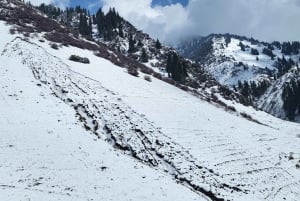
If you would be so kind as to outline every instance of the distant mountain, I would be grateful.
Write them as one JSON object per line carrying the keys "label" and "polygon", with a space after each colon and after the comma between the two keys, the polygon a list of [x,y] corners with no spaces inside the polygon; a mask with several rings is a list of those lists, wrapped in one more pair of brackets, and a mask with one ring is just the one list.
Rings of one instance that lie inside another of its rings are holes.
{"label": "distant mountain", "polygon": [[215,79],[221,84],[226,86],[242,94],[247,100],[247,104],[251,104],[277,117],[294,121],[300,121],[300,107],[299,74],[300,42],[275,42],[271,43],[263,42],[254,39],[235,35],[225,34],[213,34],[206,37],[201,37],[182,42],[178,48],[182,55],[196,62],[200,65]]}

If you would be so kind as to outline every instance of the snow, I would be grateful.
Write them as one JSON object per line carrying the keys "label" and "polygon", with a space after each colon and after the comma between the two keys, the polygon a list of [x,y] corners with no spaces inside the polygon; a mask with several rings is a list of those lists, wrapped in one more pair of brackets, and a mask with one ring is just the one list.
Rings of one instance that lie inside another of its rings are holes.
{"label": "snow", "polygon": [[[265,46],[261,44],[255,45],[251,44],[249,41],[245,41],[233,38],[231,38],[231,42],[226,47],[225,38],[223,37],[218,38],[216,36],[213,40],[213,54],[215,58],[220,58],[215,62],[210,63],[206,68],[213,77],[220,83],[224,85],[230,86],[237,85],[239,80],[243,82],[244,81],[257,81],[266,79],[266,72],[264,72],[265,68],[273,71],[277,70],[274,66],[276,57],[282,57],[280,50],[276,49],[273,52],[275,56],[275,59],[273,60],[268,56],[262,53],[263,49]],[[260,52],[258,56],[250,54],[252,48],[256,49]],[[246,46],[248,46],[245,51],[242,51],[239,45],[240,41]],[[247,67],[237,65],[241,62]],[[222,60],[222,56],[228,59],[226,61]]]}
{"label": "snow", "polygon": [[[288,55],[283,55],[287,60],[291,59],[295,62],[295,66],[291,68],[291,70],[278,78],[276,63],[277,59],[283,57],[282,51],[273,45],[261,42],[255,44],[251,44],[251,39],[242,39],[238,37],[232,36],[230,42],[226,45],[225,37],[219,36],[212,37],[213,47],[213,51],[207,61],[202,64],[212,77],[216,79],[219,83],[228,87],[236,89],[239,81],[244,82],[254,82],[259,86],[261,82],[269,83],[269,86],[261,97],[252,97],[253,105],[281,119],[288,119],[283,106],[282,93],[284,83],[292,79],[297,77],[297,69],[298,67],[300,54]],[[262,53],[264,48],[269,48],[270,45],[273,49],[272,52],[274,55],[274,59]],[[251,48],[258,50],[259,54],[258,56],[251,54]],[[241,41],[245,47],[245,51],[242,51],[239,45]],[[299,117],[295,116],[295,122],[299,122]]]}
{"label": "snow", "polygon": [[[36,38],[27,42],[19,38],[15,39],[7,34],[6,38],[1,39],[1,50],[5,49],[0,59],[1,104],[0,123],[1,146],[0,171],[0,195],[9,200],[23,199],[44,200],[165,200],[204,200],[208,198],[202,194],[191,190],[194,185],[222,198],[233,200],[299,200],[300,190],[300,171],[295,167],[299,159],[300,125],[277,119],[263,112],[228,101],[226,103],[235,107],[239,113],[246,113],[259,123],[248,120],[239,115],[227,112],[213,105],[152,77],[152,82],[145,81],[142,75],[135,77],[127,74],[126,69],[120,68],[105,59],[97,57],[92,52],[72,47],[62,47],[58,50],[51,49],[48,43],[42,43]],[[73,54],[89,58],[90,64],[80,64],[67,59]],[[8,30],[6,26],[2,25],[0,30]],[[128,149],[119,151],[118,146]],[[290,153],[297,157],[289,159]],[[89,127],[91,131],[86,131],[83,127]]]}
{"label": "snow", "polygon": [[[175,182],[169,176],[162,172],[149,167],[115,149],[108,143],[94,135],[90,135],[82,126],[75,116],[75,111],[64,102],[53,96],[52,91],[47,87],[34,78],[30,68],[24,65],[18,57],[7,57],[2,54],[0,68],[0,101],[2,106],[0,110],[0,179],[0,199],[5,201],[14,200],[163,200],[203,200],[203,198]],[[8,27],[1,23],[1,39],[1,52],[6,44],[14,37],[7,34]],[[29,49],[35,47],[27,44]]]}
{"label": "snow", "polygon": [[[291,178],[297,178],[298,173],[293,167],[290,170],[282,169],[285,164],[277,159],[281,153],[300,152],[296,142],[300,140],[295,135],[300,132],[298,125],[279,120],[265,113],[236,104],[236,107],[239,111],[248,113],[258,121],[268,126],[261,125],[244,119],[233,114],[228,113],[196,98],[172,86],[153,78],[151,83],[144,81],[142,76],[138,78],[127,75],[125,70],[114,66],[110,63],[100,58],[95,58],[87,52],[74,48],[68,48],[60,50],[59,54],[69,54],[76,52],[91,58],[94,62],[90,65],[84,65],[71,62],[65,59],[64,62],[70,65],[73,70],[100,82],[104,87],[109,89],[121,97],[123,101],[129,105],[134,110],[143,115],[157,126],[161,128],[163,133],[179,144],[187,148],[193,157],[203,165],[216,171],[223,177],[226,182],[230,182],[234,180],[233,184],[238,184],[245,185],[250,189],[260,189],[253,192],[258,198],[263,199],[270,195],[274,199],[281,196],[287,196],[288,192],[295,191],[295,186],[299,185],[298,181]],[[288,186],[281,195],[272,194],[276,189],[280,189],[283,185]],[[275,175],[281,175],[276,179],[271,178]],[[296,174],[290,178],[289,174]]]}
{"label": "snow", "polygon": [[[242,61],[250,66],[256,66],[260,68],[263,68],[267,67],[271,69],[274,69],[273,64],[274,64],[274,60],[271,60],[270,57],[264,54],[262,54],[262,49],[263,51],[264,46],[252,45],[250,42],[246,41],[242,41],[233,38],[226,49],[225,54],[227,56],[232,56],[238,61]],[[259,51],[260,55],[256,56],[257,55],[251,55],[250,52],[251,48],[257,49]],[[245,46],[249,46],[245,52],[241,51],[241,48],[239,47],[239,43],[242,42]],[[259,59],[257,62],[256,57],[260,58]]]}

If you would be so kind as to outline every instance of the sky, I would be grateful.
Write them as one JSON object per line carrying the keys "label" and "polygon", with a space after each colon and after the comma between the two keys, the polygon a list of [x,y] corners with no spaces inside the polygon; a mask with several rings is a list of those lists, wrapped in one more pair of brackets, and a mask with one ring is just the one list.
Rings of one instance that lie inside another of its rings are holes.
{"label": "sky", "polygon": [[103,5],[103,10],[106,11],[111,7],[115,7],[120,14],[138,28],[149,34],[154,38],[158,38],[162,41],[169,42],[177,41],[186,37],[195,36],[199,35],[204,36],[213,33],[229,33],[243,35],[265,41],[272,41],[277,40],[281,41],[294,40],[300,41],[300,0],[30,0],[34,4],[38,4],[42,2],[49,3],[51,2],[62,7],[80,5],[94,11]]}

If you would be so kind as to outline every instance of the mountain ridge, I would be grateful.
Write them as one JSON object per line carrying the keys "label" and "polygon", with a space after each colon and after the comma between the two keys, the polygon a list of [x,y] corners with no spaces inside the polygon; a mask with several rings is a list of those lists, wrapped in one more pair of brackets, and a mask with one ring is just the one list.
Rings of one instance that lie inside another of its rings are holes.
{"label": "mountain ridge", "polygon": [[[185,43],[179,47],[179,51],[185,56],[197,62],[214,78],[221,84],[229,87],[240,93],[248,99],[247,104],[252,105],[269,113],[280,118],[297,121],[299,117],[299,111],[298,106],[294,106],[288,101],[293,99],[297,102],[299,93],[291,93],[290,86],[297,92],[297,79],[299,72],[299,58],[300,42],[284,42],[280,43],[275,41],[271,43],[261,42],[252,38],[243,37],[229,34],[213,34],[209,36],[199,39],[195,39]],[[275,100],[268,99],[271,95]],[[280,79],[285,81],[280,83]],[[296,83],[292,85],[286,83]]]}

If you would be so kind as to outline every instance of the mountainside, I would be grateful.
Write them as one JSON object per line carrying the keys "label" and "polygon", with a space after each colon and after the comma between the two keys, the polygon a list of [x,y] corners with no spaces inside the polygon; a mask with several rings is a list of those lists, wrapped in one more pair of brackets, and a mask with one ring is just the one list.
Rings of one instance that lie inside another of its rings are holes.
{"label": "mountainside", "polygon": [[[75,8],[68,8],[65,10],[61,10],[51,5],[45,5],[43,4],[36,9],[38,9],[57,22],[67,27],[76,33],[75,36],[79,34],[86,39],[95,43],[103,47],[109,48],[109,53],[113,52],[120,57],[128,59],[135,64],[136,68],[132,69],[132,65],[125,64],[128,69],[129,74],[137,76],[139,72],[146,74],[145,79],[149,75],[168,83],[210,102],[233,112],[236,112],[235,108],[228,105],[220,99],[233,100],[240,103],[247,104],[247,99],[228,87],[220,84],[212,77],[197,63],[183,57],[178,53],[176,49],[161,44],[159,40],[154,40],[141,30],[137,30],[133,25],[120,16],[114,8],[110,8],[106,15],[100,8],[96,14],[92,15],[85,9],[78,6]],[[108,57],[103,56],[115,63],[116,59]],[[124,67],[124,61],[116,64]]]}
{"label": "mountainside", "polygon": [[197,62],[214,78],[221,84],[229,87],[240,93],[248,99],[248,104],[252,104],[261,109],[277,117],[290,120],[299,121],[300,109],[298,102],[300,101],[299,80],[300,42],[286,42],[282,43],[276,42],[271,43],[261,42],[252,38],[248,38],[244,37],[227,34],[223,35],[214,34],[207,37],[201,37],[186,41],[181,44],[179,48],[180,52],[185,56]]}
{"label": "mountainside", "polygon": [[[221,86],[211,80],[205,80],[199,88],[193,90],[185,85],[171,84],[162,78],[156,78],[153,73],[145,74],[140,70],[150,68],[138,62],[129,55],[120,54],[104,44],[88,40],[74,31],[44,16],[31,7],[15,0],[0,1],[0,102],[1,106],[0,121],[1,156],[0,161],[0,200],[155,200],[273,200],[299,200],[300,190],[300,134],[300,124],[283,121],[268,114],[242,105],[234,100],[224,96],[226,92],[220,93]],[[132,75],[131,68],[136,69],[138,73]]]}
{"label": "mountainside", "polygon": [[[151,123],[133,112],[111,91],[103,87],[99,83],[70,70],[68,66],[58,57],[51,55],[48,45],[44,48],[34,43],[7,35],[9,28],[1,22],[1,52],[1,82],[0,99],[2,107],[0,115],[0,132],[2,144],[0,195],[1,200],[17,200],[21,199],[40,200],[118,200],[122,199],[145,200],[181,200],[187,197],[194,200],[203,200],[201,197],[180,186],[164,173],[155,170],[131,158],[125,156],[126,152],[117,151],[122,149],[122,136],[115,137],[108,132],[109,128],[115,134],[123,132],[129,135],[135,133],[129,129],[151,129]],[[117,68],[107,61],[99,59],[96,66],[102,63],[108,67]],[[124,150],[128,149],[129,154],[130,145],[124,144]],[[169,192],[180,192],[175,196]],[[114,76],[112,72],[106,76]],[[142,152],[137,157],[143,157]],[[128,116],[130,120],[123,117]],[[113,127],[118,125],[119,129]],[[136,148],[131,151],[138,151]]]}
{"label": "mountainside", "polygon": [[[211,94],[220,93],[224,98],[241,102],[245,101],[243,97],[226,87],[219,84],[200,66],[196,63],[189,60],[183,57],[174,49],[164,45],[157,39],[153,39],[147,34],[137,29],[131,24],[119,15],[117,11],[112,8],[105,14],[100,8],[95,15],[90,15],[87,10],[79,7],[73,8],[68,8],[64,11],[50,5],[42,5],[37,8],[61,24],[66,26],[70,29],[78,34],[80,33],[83,37],[100,45],[104,45],[116,54],[130,59],[138,64],[138,70],[143,73],[152,75],[157,78],[175,86],[203,97],[219,104]],[[213,93],[205,93],[203,96],[203,89],[210,91],[213,86]]]}

